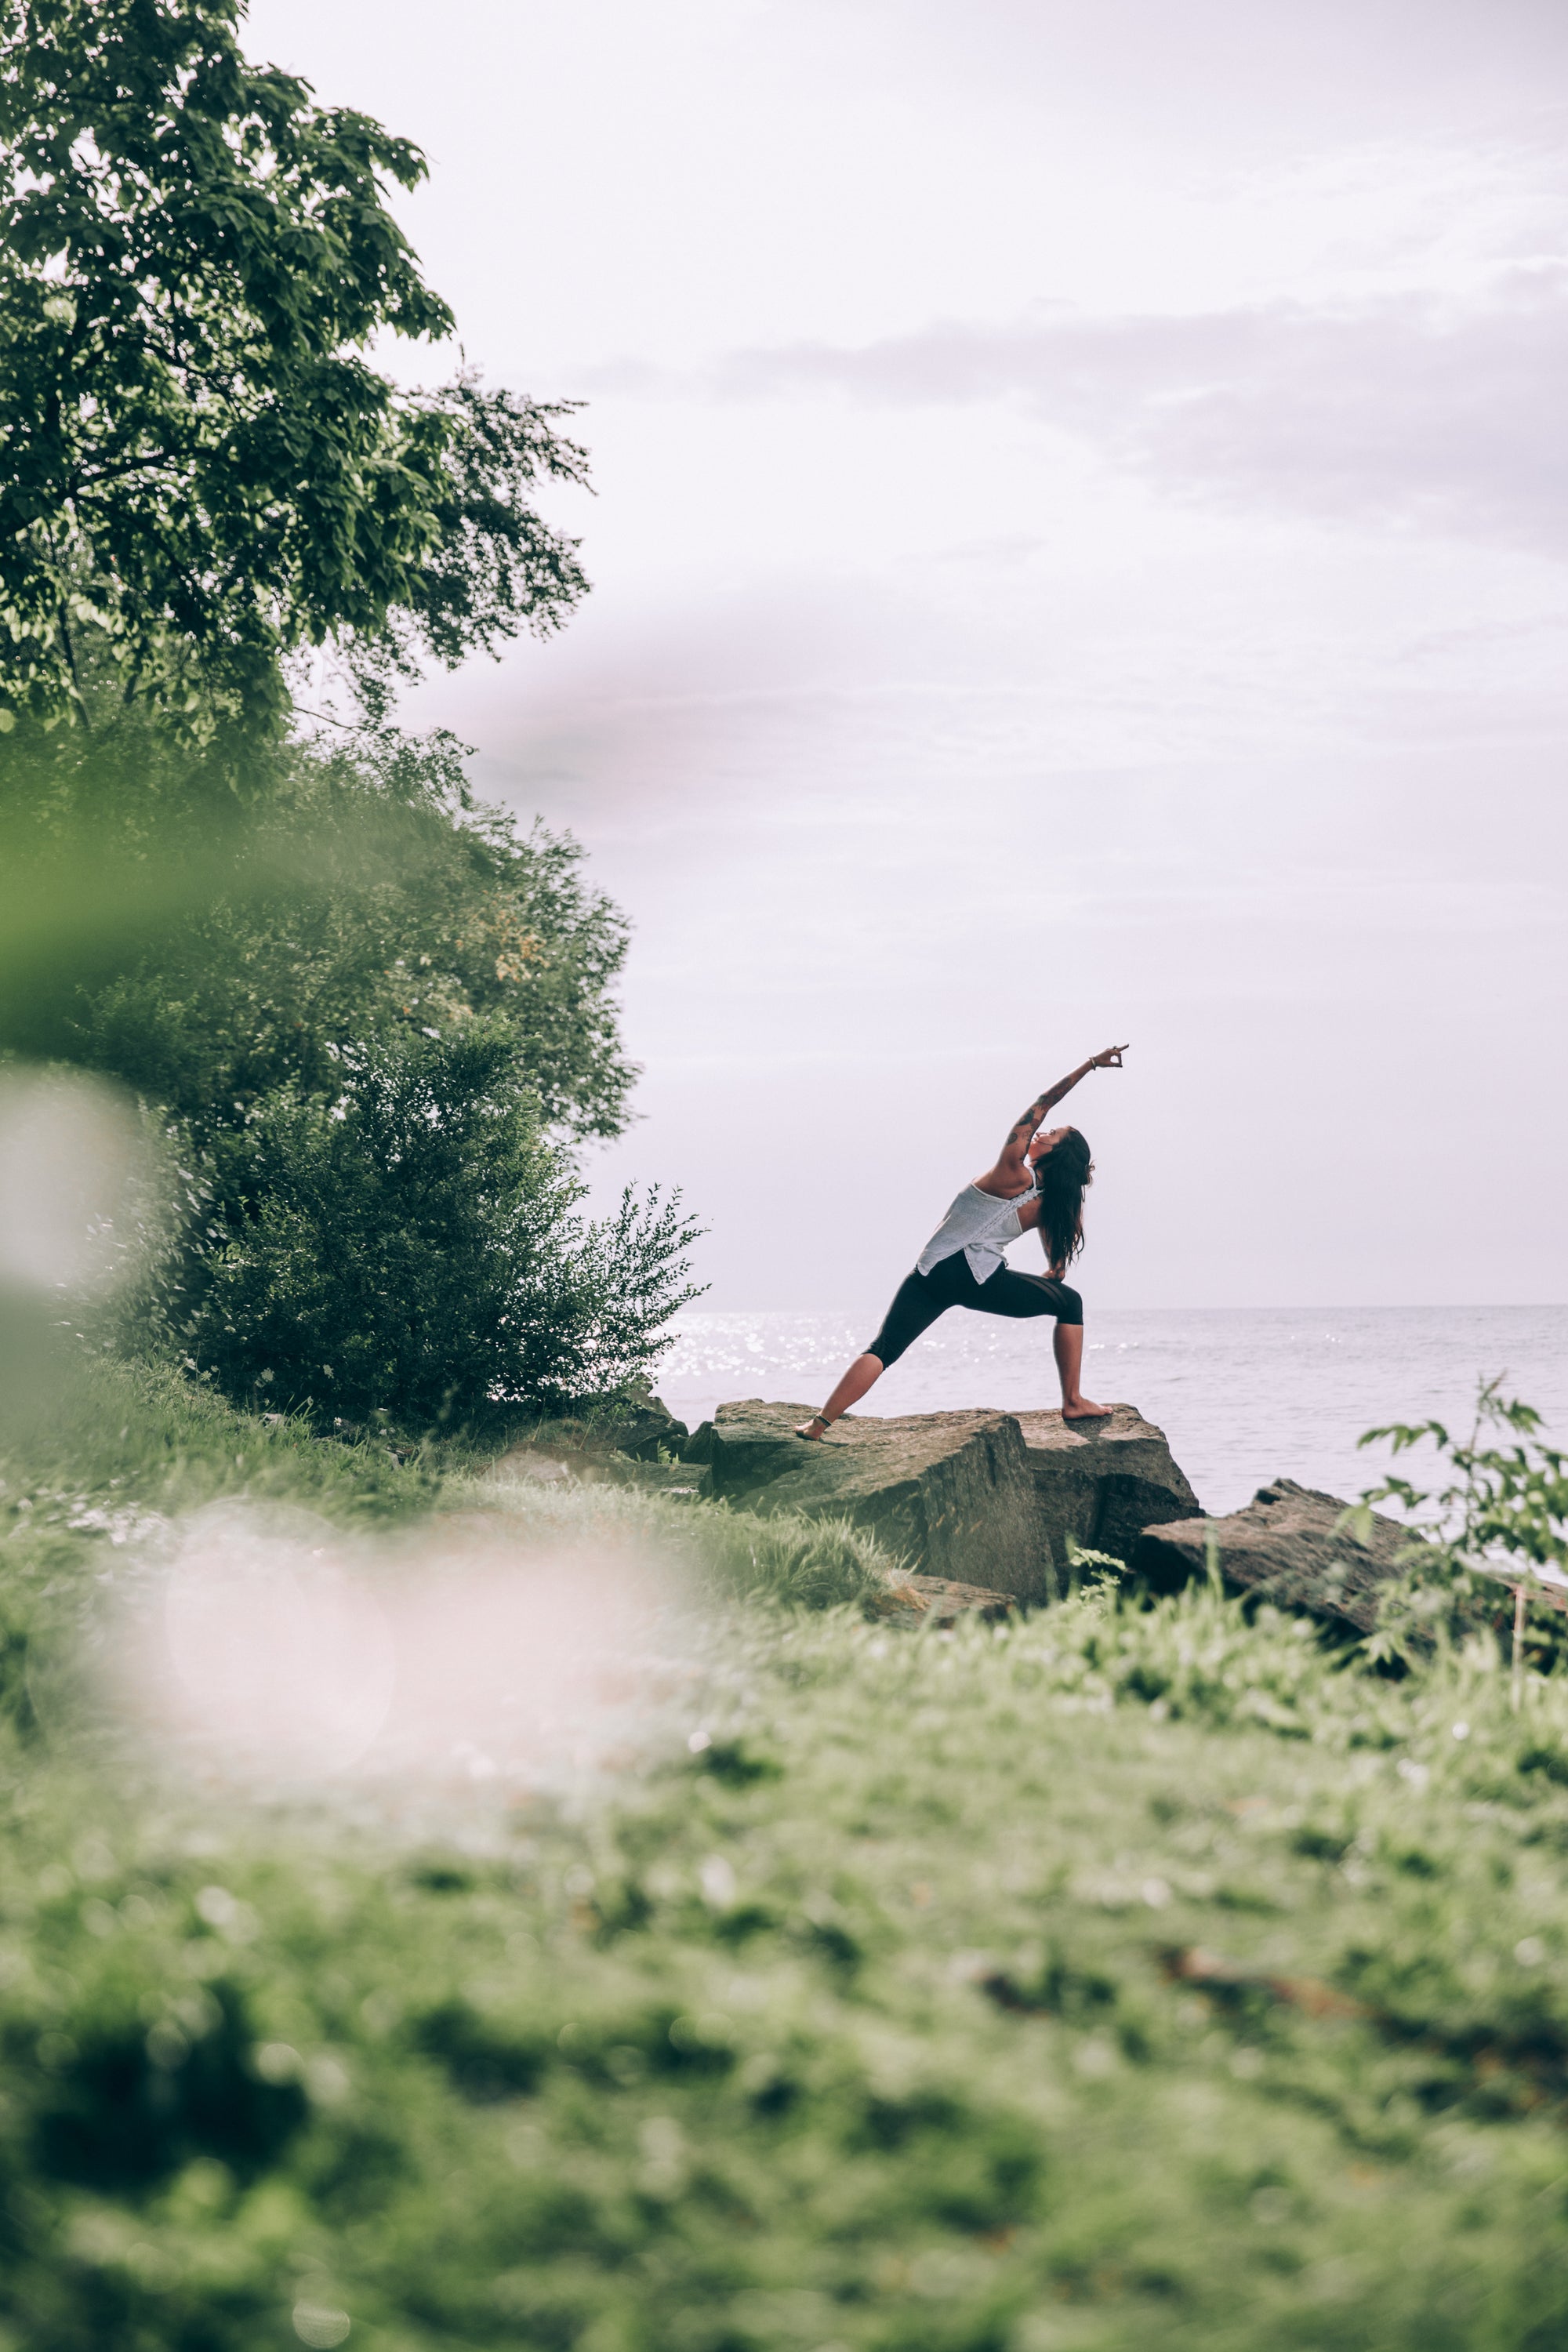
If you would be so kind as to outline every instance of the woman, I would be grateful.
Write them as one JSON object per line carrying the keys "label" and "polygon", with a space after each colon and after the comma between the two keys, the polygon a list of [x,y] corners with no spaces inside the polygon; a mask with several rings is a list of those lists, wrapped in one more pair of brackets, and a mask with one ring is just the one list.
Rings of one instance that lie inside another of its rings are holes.
{"label": "woman", "polygon": [[[1070,1125],[1038,1133],[1044,1115],[1093,1069],[1121,1066],[1124,1046],[1102,1050],[1035,1100],[1013,1127],[994,1167],[960,1193],[896,1295],[877,1337],[846,1371],[822,1411],[795,1431],[802,1439],[819,1443],[827,1430],[949,1307],[959,1306],[1016,1318],[1055,1317],[1054,1352],[1061,1386],[1064,1420],[1104,1418],[1113,1410],[1083,1397],[1079,1384],[1083,1347],[1082,1300],[1061,1278],[1082,1245],[1082,1201],[1094,1171],[1089,1145]],[[1051,1278],[1017,1273],[1005,1263],[1003,1246],[1030,1228],[1040,1232]]]}

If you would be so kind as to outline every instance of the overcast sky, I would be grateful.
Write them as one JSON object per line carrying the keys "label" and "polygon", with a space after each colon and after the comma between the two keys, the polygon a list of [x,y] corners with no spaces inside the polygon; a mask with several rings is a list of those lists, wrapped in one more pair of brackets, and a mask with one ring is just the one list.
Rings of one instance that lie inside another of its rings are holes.
{"label": "overcast sky", "polygon": [[[1091,1078],[1070,1105],[1098,1153],[1085,1293],[1118,1306],[1541,1301],[1568,1298],[1568,7],[1541,0],[259,0],[247,46],[421,143],[432,181],[398,210],[486,375],[542,396],[581,398],[598,492],[552,508],[581,538],[595,593],[563,637],[431,682],[409,709],[475,743],[482,790],[574,829],[637,927],[625,998],[642,1120],[591,1168],[600,1195],[627,1178],[676,1181],[710,1229],[700,1265],[716,1306],[877,1306],[1027,1097],[1096,1046],[1131,1038],[1126,1070]],[[447,373],[447,354],[409,353],[399,373]]]}

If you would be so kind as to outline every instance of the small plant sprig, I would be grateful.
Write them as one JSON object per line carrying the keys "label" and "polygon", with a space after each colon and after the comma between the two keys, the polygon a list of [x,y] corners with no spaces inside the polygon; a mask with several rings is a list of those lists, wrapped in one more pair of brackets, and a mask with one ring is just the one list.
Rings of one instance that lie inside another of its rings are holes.
{"label": "small plant sprig", "polygon": [[1079,1545],[1070,1532],[1066,1536],[1065,1546],[1071,1586],[1086,1593],[1113,1593],[1119,1591],[1127,1580],[1127,1563],[1115,1556]]}
{"label": "small plant sprig", "polygon": [[[1370,1429],[1357,1442],[1363,1446],[1386,1440],[1397,1455],[1429,1441],[1454,1472],[1447,1484],[1426,1490],[1393,1473],[1361,1496],[1361,1514],[1387,1499],[1401,1504],[1418,1539],[1405,1556],[1405,1574],[1390,1587],[1368,1648],[1373,1656],[1408,1658],[1412,1644],[1460,1637],[1488,1623],[1500,1633],[1507,1620],[1498,1607],[1500,1580],[1515,1591],[1512,1655],[1515,1706],[1522,1689],[1528,1598],[1537,1598],[1560,1612],[1568,1607],[1568,1455],[1540,1440],[1542,1417],[1531,1405],[1502,1395],[1500,1376],[1479,1386],[1474,1424],[1468,1442],[1458,1439],[1436,1419]],[[1536,1635],[1546,1664],[1568,1654],[1568,1625],[1552,1624],[1545,1636]]]}

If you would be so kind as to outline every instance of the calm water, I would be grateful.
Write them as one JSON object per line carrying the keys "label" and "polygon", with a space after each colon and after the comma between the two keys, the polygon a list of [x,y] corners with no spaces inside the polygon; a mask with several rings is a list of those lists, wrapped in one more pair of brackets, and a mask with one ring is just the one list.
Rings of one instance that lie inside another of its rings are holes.
{"label": "calm water", "polygon": [[[1506,1391],[1542,1411],[1554,1443],[1568,1443],[1568,1307],[1097,1311],[1089,1334],[1085,1389],[1102,1402],[1129,1402],[1161,1426],[1205,1507],[1218,1513],[1239,1507],[1259,1485],[1280,1475],[1347,1496],[1375,1478],[1380,1452],[1355,1448],[1359,1433],[1378,1423],[1436,1416],[1466,1430],[1479,1375],[1507,1374]],[[693,1425],[723,1401],[752,1397],[817,1405],[878,1319],[864,1314],[689,1311],[679,1318],[677,1342],[660,1369],[658,1389],[670,1409]],[[877,1385],[862,1410],[889,1414],[977,1406],[1014,1409],[1056,1404],[1048,1323],[1021,1324],[952,1311]]]}

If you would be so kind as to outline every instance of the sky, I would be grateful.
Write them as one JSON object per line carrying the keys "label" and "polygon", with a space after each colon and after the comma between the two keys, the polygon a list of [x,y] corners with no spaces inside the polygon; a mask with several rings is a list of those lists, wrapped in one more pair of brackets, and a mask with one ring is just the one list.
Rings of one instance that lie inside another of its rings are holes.
{"label": "sky", "polygon": [[[420,143],[432,177],[395,207],[483,374],[541,398],[579,399],[596,492],[552,494],[549,514],[579,538],[594,592],[563,635],[428,680],[405,715],[462,735],[484,794],[574,832],[637,929],[624,987],[638,1119],[584,1165],[598,1202],[628,1182],[677,1184],[706,1228],[696,1267],[716,1307],[877,1307],[1028,1098],[1100,1046],[1131,1040],[1125,1068],[1088,1079],[1068,1106],[1098,1159],[1081,1282],[1091,1307],[1538,1303],[1568,1299],[1568,9],[1545,0],[665,0],[257,1],[246,46]],[[457,354],[401,347],[384,356],[405,381],[440,381]]]}

